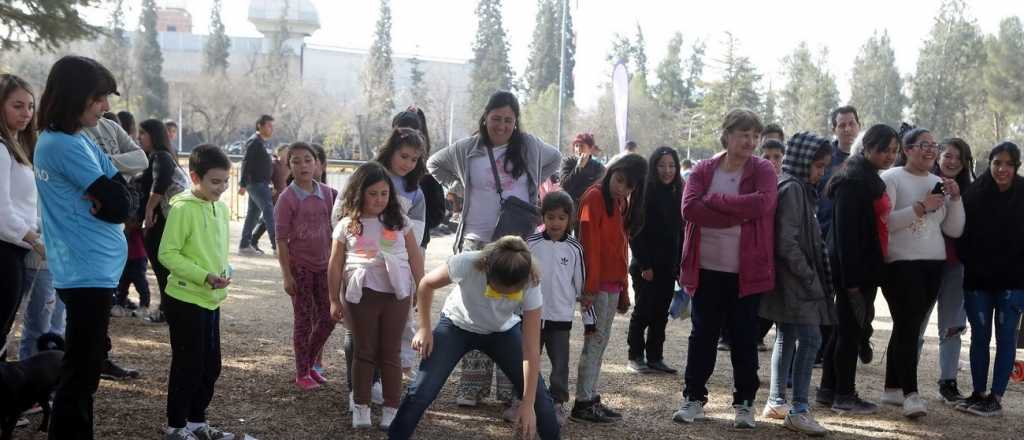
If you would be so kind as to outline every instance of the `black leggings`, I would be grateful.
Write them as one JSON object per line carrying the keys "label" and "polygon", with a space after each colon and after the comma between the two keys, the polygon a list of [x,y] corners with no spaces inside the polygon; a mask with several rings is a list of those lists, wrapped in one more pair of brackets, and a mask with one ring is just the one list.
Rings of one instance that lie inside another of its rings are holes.
{"label": "black leggings", "polygon": [[886,265],[885,273],[886,277],[882,290],[884,296],[888,304],[893,322],[893,328],[886,354],[885,387],[889,389],[902,389],[905,394],[918,392],[917,374],[919,338],[922,325],[937,297],[942,277],[943,260],[913,260],[911,261],[897,261]]}
{"label": "black leggings", "polygon": [[653,280],[649,281],[643,279],[638,269],[631,270],[634,290],[636,294],[636,303],[630,319],[627,342],[629,347],[628,357],[632,360],[645,358],[649,362],[663,361],[663,347],[665,339],[665,330],[668,319],[668,311],[674,292],[674,284],[675,278],[671,270],[666,268],[655,268]]}
{"label": "black leggings", "polygon": [[28,250],[7,242],[0,241],[0,353],[0,361],[7,359],[6,351],[7,337],[13,326],[17,312],[22,300],[25,289],[24,281],[25,269],[24,260]]}
{"label": "black leggings", "polygon": [[[865,334],[870,328],[857,320],[850,303],[849,295],[844,289],[838,289],[836,297],[837,325],[833,327],[832,335],[824,352],[821,388],[835,391],[837,396],[848,396],[855,393],[856,373],[858,353]],[[868,309],[869,316],[873,315],[872,309],[877,289],[873,286],[861,288],[861,294]]]}
{"label": "black leggings", "polygon": [[158,287],[160,298],[159,310],[163,311],[166,300],[166,289],[170,272],[165,266],[161,264],[158,257],[160,244],[164,230],[166,221],[160,214],[156,214],[157,218],[154,224],[146,233],[144,238],[147,255],[158,283]]}

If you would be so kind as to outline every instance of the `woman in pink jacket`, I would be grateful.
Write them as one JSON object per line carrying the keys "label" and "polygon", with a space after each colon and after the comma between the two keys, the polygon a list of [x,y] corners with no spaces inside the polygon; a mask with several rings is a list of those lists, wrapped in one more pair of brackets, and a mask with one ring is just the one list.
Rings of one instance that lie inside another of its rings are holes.
{"label": "woman in pink jacket", "polygon": [[735,390],[733,402],[736,428],[754,428],[753,400],[759,386],[757,350],[759,294],[774,289],[773,249],[774,213],[777,201],[777,181],[772,163],[753,155],[762,127],[759,117],[748,109],[734,109],[727,114],[721,128],[721,141],[725,152],[696,166],[689,178],[683,195],[682,212],[686,224],[679,283],[692,298],[692,330],[689,338],[682,406],[673,416],[675,422],[688,423],[705,418],[703,408],[708,398],[707,383],[714,369],[717,354],[716,345],[725,316],[730,315],[733,335],[731,355]]}

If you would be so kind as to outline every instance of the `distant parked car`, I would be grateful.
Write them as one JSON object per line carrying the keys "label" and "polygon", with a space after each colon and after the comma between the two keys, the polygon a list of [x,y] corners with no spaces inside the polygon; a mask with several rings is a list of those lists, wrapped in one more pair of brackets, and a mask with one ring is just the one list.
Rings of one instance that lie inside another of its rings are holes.
{"label": "distant parked car", "polygon": [[245,152],[243,150],[246,142],[239,140],[241,141],[236,141],[225,145],[221,147],[227,154],[232,155],[241,155]]}

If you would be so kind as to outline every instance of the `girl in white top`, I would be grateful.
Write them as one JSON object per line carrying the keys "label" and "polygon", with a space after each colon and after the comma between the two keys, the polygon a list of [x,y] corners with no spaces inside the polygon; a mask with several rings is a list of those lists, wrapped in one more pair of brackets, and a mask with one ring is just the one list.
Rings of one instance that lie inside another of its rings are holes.
{"label": "girl in white top", "polygon": [[926,130],[902,124],[901,131],[904,147],[896,166],[881,174],[892,205],[888,223],[889,242],[882,292],[890,309],[893,325],[886,356],[885,390],[880,398],[883,403],[902,407],[904,416],[915,419],[927,414],[926,402],[918,392],[917,376],[919,337],[920,329],[938,295],[946,252],[944,236],[955,238],[962,234],[965,221],[964,209],[960,196],[960,189],[955,180],[941,177],[931,173],[939,151],[934,136]]}
{"label": "girl in white top", "polygon": [[39,224],[36,203],[37,197],[32,165],[32,157],[36,139],[36,131],[33,125],[35,106],[35,99],[28,84],[19,77],[4,73],[0,77],[0,166],[0,256],[0,359],[6,359],[6,338],[12,327],[24,290],[25,255],[32,249],[42,256],[46,254],[39,234]]}

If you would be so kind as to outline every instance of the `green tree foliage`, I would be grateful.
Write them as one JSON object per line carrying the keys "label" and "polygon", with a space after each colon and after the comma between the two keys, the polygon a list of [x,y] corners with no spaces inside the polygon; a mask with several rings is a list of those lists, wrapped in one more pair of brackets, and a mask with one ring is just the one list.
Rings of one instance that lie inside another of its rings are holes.
{"label": "green tree foliage", "polygon": [[21,0],[15,1],[8,0],[0,2],[0,36],[0,49],[5,51],[18,49],[26,46],[39,50],[55,51],[63,44],[71,41],[94,37],[101,32],[101,28],[88,24],[78,11],[80,8],[97,6],[108,0]]}
{"label": "green tree foliage", "polygon": [[206,74],[224,74],[227,70],[229,66],[229,57],[231,44],[231,40],[226,34],[225,27],[221,18],[222,0],[215,0],[211,9],[210,24],[210,34],[204,48],[204,63],[203,72]]}
{"label": "green tree foliage", "polygon": [[364,134],[364,148],[373,148],[382,143],[390,126],[389,122],[394,108],[394,79],[391,42],[391,14],[389,0],[381,0],[378,19],[375,32],[374,40],[370,48],[369,56],[362,75],[363,97],[365,101],[367,122]]}
{"label": "green tree foliage", "polygon": [[[561,0],[538,0],[537,23],[533,33],[533,39],[530,46],[530,58],[524,75],[527,93],[530,98],[534,98],[545,91],[552,84],[557,86],[559,81],[562,22],[562,13]],[[572,30],[572,18],[570,12],[566,19],[566,74],[564,88],[566,98],[571,101],[574,95],[574,82],[572,72],[575,65],[575,36]]]}
{"label": "green tree foliage", "polygon": [[510,90],[512,85],[512,71],[510,66],[508,53],[509,49],[503,24],[500,0],[479,0],[476,10],[476,14],[478,18],[478,27],[473,47],[472,69],[470,83],[470,106],[471,112],[482,111],[491,95],[498,90]]}
{"label": "green tree foliage", "polygon": [[636,68],[635,75],[640,78],[646,90],[648,83],[648,60],[646,54],[646,44],[642,29],[639,23],[636,23],[636,29],[635,40],[633,44],[633,60]]}
{"label": "green tree foliage", "polygon": [[134,86],[136,74],[134,61],[129,55],[132,49],[132,44],[125,29],[124,12],[124,0],[116,0],[111,11],[109,27],[103,38],[99,51],[99,61],[110,70],[117,80],[120,95],[118,104],[130,111],[134,108],[135,103],[133,97]]}
{"label": "green tree foliage", "polygon": [[156,26],[157,18],[157,8],[155,0],[143,0],[138,42],[136,49],[136,68],[139,73],[139,85],[142,98],[140,119],[153,118],[164,119],[168,114],[168,86],[162,75],[163,56],[158,40],[158,34]]}
{"label": "green tree foliage", "polygon": [[896,127],[903,118],[903,111],[909,102],[903,91],[903,81],[896,66],[895,55],[887,31],[879,35],[876,31],[864,44],[854,61],[851,80],[851,93],[850,104],[856,106],[862,127],[869,127],[874,124],[881,123]]}
{"label": "green tree foliage", "polygon": [[787,82],[781,93],[781,118],[783,126],[789,133],[808,130],[823,134],[830,133],[831,129],[828,116],[831,110],[838,106],[838,89],[834,77],[827,69],[827,51],[823,50],[818,58],[814,59],[806,43],[801,41],[794,52],[783,59],[783,70],[786,74]]}
{"label": "green tree foliage", "polygon": [[681,58],[681,52],[683,41],[683,36],[680,32],[676,32],[669,42],[666,56],[656,69],[657,83],[653,88],[653,94],[659,104],[674,111],[680,111],[686,104],[686,83],[683,77],[684,73]]}
{"label": "green tree foliage", "polygon": [[1020,17],[1008,17],[1001,21],[998,36],[988,36],[986,44],[987,61],[983,70],[983,76],[987,101],[991,114],[986,124],[994,140],[1006,139],[1012,127],[1016,126],[1019,135],[1024,118],[1024,32]]}

